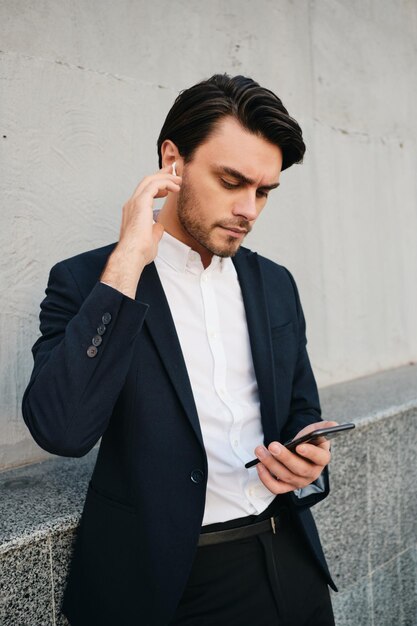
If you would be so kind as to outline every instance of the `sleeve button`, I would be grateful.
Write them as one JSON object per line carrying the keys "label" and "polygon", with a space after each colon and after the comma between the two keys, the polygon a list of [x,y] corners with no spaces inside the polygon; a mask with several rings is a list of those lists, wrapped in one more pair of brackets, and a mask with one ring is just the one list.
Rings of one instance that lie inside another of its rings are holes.
{"label": "sleeve button", "polygon": [[193,469],[190,476],[191,477],[191,481],[197,484],[201,483],[203,481],[204,477],[204,472],[200,469]]}
{"label": "sleeve button", "polygon": [[97,334],[101,336],[105,334],[106,330],[106,326],[104,324],[100,324],[97,328]]}
{"label": "sleeve button", "polygon": [[102,319],[102,323],[105,325],[109,324],[111,321],[112,317],[110,313],[108,312],[107,312],[103,314]]}
{"label": "sleeve button", "polygon": [[102,341],[103,341],[101,336],[99,335],[95,335],[92,339],[92,343],[93,347],[97,347],[101,345]]}
{"label": "sleeve button", "polygon": [[98,350],[96,349],[98,348],[93,345],[92,345],[87,349],[87,353],[88,357],[93,358],[97,355]]}

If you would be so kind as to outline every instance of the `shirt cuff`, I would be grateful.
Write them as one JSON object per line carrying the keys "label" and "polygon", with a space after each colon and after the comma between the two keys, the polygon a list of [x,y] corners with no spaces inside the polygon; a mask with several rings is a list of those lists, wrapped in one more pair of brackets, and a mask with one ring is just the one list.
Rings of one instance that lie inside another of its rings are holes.
{"label": "shirt cuff", "polygon": [[310,496],[314,494],[322,494],[325,490],[325,486],[324,477],[322,473],[316,480],[309,485],[303,488],[295,490],[293,492],[297,498],[301,499]]}

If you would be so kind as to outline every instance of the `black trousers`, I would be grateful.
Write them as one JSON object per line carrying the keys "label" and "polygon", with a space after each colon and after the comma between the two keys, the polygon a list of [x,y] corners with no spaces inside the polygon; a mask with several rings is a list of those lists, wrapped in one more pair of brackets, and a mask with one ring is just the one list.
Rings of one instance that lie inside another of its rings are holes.
{"label": "black trousers", "polygon": [[[269,532],[245,539],[198,548],[187,586],[170,626],[334,626],[334,618],[327,584],[304,539],[295,526],[288,509],[279,510],[279,521],[276,534]],[[223,525],[213,525],[213,530],[230,527],[229,523]]]}

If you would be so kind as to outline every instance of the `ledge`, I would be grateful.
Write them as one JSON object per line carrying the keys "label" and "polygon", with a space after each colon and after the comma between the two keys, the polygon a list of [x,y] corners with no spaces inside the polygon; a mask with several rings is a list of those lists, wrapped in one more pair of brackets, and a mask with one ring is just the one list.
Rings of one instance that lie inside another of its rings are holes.
{"label": "ledge", "polygon": [[52,532],[69,530],[76,527],[80,517],[89,479],[92,473],[98,449],[97,448],[81,459],[63,458],[59,457],[34,464],[0,472],[0,489],[2,504],[0,531],[0,555],[12,548],[20,547],[46,537]]}
{"label": "ledge", "polygon": [[398,415],[417,408],[417,365],[413,364],[389,370],[350,381],[333,385],[320,389],[320,397],[324,419],[331,419],[341,422],[352,421],[356,423],[357,427],[366,425],[382,419]]}

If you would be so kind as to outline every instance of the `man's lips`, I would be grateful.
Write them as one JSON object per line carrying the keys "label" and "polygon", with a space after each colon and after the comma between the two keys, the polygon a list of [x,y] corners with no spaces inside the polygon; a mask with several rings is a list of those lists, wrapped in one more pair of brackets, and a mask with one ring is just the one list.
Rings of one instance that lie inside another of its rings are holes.
{"label": "man's lips", "polygon": [[219,225],[222,229],[232,236],[237,237],[243,236],[247,234],[249,230],[233,227]]}

